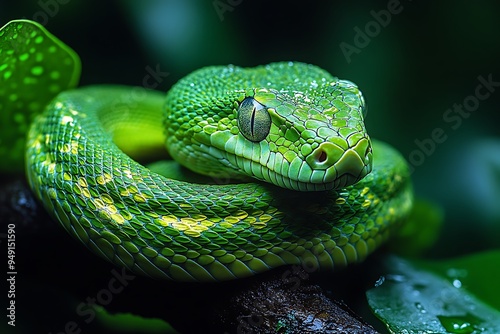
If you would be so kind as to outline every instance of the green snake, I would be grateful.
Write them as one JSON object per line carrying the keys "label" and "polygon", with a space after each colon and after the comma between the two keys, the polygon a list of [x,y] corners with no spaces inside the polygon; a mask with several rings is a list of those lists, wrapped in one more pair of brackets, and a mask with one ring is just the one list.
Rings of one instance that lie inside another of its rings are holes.
{"label": "green snake", "polygon": [[[94,252],[115,264],[154,278],[182,281],[220,281],[251,276],[284,265],[303,265],[312,270],[330,270],[363,260],[394,233],[407,217],[412,207],[412,191],[407,164],[398,152],[386,144],[369,139],[364,126],[365,101],[358,87],[350,81],[338,79],[318,67],[301,63],[281,62],[253,68],[218,66],[203,68],[183,78],[170,89],[165,98],[159,93],[137,87],[107,86],[88,86],[60,93],[33,123],[28,134],[26,157],[27,175],[30,186],[47,210],[68,232]],[[136,162],[165,143],[171,157],[190,170],[207,176],[212,182],[190,181],[189,176],[179,179],[153,171]]]}

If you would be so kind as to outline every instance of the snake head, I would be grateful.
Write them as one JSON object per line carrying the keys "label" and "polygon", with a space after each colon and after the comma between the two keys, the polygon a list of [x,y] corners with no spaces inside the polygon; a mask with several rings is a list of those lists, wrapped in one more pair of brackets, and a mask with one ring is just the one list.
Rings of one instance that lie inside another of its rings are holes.
{"label": "snake head", "polygon": [[258,145],[261,152],[260,162],[262,169],[252,169],[253,176],[289,189],[300,190],[315,190],[338,189],[354,184],[368,174],[372,167],[372,152],[370,140],[365,130],[363,120],[364,100],[357,87],[349,81],[339,80],[314,82],[298,91],[295,87],[280,90],[265,88],[255,89],[253,96],[245,98],[241,103],[238,112],[238,123],[240,131],[246,139],[252,142],[250,146]]}
{"label": "snake head", "polygon": [[[363,119],[365,108],[363,96],[356,85],[349,81],[337,79],[318,67],[300,63],[275,63],[269,65],[246,69],[235,67],[218,68],[217,79],[211,82],[212,87],[223,86],[215,99],[203,105],[213,105],[217,112],[212,109],[199,124],[203,124],[203,130],[192,134],[193,141],[199,142],[206,155],[220,161],[219,171],[237,178],[250,176],[288,189],[308,191],[339,189],[356,183],[369,173],[372,167],[372,151],[370,139],[366,132]],[[185,165],[194,170],[205,174],[218,173],[212,168],[206,173],[207,163],[193,161]]]}

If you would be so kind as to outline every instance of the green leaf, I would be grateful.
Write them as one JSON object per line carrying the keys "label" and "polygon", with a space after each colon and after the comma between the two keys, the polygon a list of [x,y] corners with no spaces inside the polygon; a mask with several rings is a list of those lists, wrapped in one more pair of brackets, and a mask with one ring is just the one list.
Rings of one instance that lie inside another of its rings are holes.
{"label": "green leaf", "polygon": [[500,289],[498,285],[500,278],[500,251],[494,251],[446,261],[407,261],[397,257],[388,257],[384,264],[385,273],[378,282],[376,287],[367,291],[368,302],[373,311],[386,325],[392,333],[500,333]]}
{"label": "green leaf", "polygon": [[23,160],[25,148],[25,137],[33,118],[42,111],[46,104],[61,91],[74,87],[78,84],[81,68],[79,56],[71,49],[51,34],[42,26],[35,22],[27,20],[13,20],[0,29],[0,171],[14,172],[23,170]]}
{"label": "green leaf", "polygon": [[446,277],[453,285],[458,287],[463,288],[472,293],[482,301],[486,303],[500,311],[500,289],[499,285],[500,279],[500,251],[491,251],[465,256],[460,258],[443,261],[422,261],[416,262],[420,266],[442,277]]}
{"label": "green leaf", "polygon": [[158,333],[167,334],[177,334],[178,332],[173,329],[169,324],[162,320],[157,318],[146,318],[128,313],[122,313],[110,314],[102,307],[94,306],[97,318],[100,322],[103,328],[109,332],[118,333],[143,333],[154,334]]}

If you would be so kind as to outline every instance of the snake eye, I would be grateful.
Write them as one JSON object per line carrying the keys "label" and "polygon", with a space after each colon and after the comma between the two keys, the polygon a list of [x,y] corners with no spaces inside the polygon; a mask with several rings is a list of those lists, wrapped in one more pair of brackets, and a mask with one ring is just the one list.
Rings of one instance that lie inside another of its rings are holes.
{"label": "snake eye", "polygon": [[261,104],[251,97],[246,97],[241,103],[238,110],[238,126],[244,137],[253,142],[259,142],[266,138],[269,133],[271,125],[271,117],[265,106]]}

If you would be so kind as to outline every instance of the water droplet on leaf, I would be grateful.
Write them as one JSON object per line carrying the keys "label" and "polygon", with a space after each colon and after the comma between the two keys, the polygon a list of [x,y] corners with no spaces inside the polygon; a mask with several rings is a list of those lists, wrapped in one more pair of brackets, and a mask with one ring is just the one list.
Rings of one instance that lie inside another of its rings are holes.
{"label": "water droplet on leaf", "polygon": [[461,316],[437,316],[442,325],[446,330],[449,333],[468,334],[479,333],[483,331],[483,329],[477,326],[481,321],[480,319],[470,314],[468,314]]}

